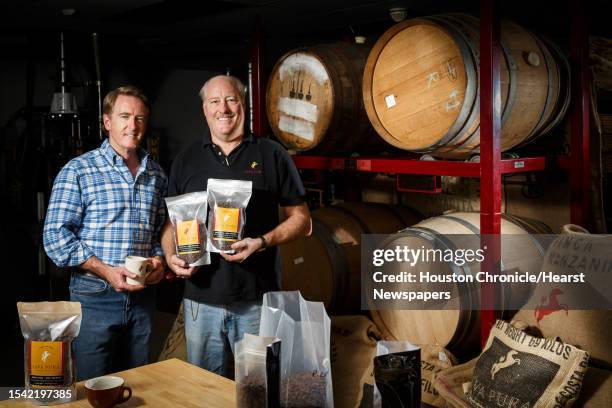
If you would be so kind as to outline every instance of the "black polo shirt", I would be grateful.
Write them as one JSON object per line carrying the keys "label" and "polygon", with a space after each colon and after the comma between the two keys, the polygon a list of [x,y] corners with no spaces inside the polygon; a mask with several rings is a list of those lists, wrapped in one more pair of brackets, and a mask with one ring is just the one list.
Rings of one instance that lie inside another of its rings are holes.
{"label": "black polo shirt", "polygon": [[[206,190],[208,178],[246,180],[253,182],[253,192],[246,210],[246,220],[244,237],[257,237],[272,230],[279,224],[278,205],[283,206],[297,205],[304,202],[305,192],[297,170],[290,156],[280,144],[267,138],[259,138],[249,135],[226,157],[218,146],[212,143],[209,130],[207,128],[203,138],[190,145],[174,159],[169,177],[168,195],[173,196],[186,193]],[[227,262],[219,254],[211,253],[211,265],[202,266],[186,283],[185,298],[208,303],[226,303],[243,300],[261,300],[263,293],[279,289],[278,279],[280,266],[277,247],[270,247],[263,251],[254,253],[243,263]]]}

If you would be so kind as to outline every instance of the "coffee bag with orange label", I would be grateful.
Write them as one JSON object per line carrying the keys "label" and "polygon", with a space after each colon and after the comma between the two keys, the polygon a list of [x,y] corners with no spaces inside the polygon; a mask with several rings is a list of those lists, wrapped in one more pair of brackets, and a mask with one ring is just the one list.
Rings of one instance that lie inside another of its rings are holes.
{"label": "coffee bag with orange label", "polygon": [[207,189],[208,195],[209,213],[208,224],[210,233],[208,243],[208,250],[212,252],[220,252],[233,253],[231,245],[243,238],[243,232],[246,221],[246,209],[252,193],[252,182],[241,180],[208,179],[208,184]]}
{"label": "coffee bag with orange label", "polygon": [[207,191],[194,192],[172,197],[165,198],[166,204],[168,210],[169,218],[173,226],[175,242],[176,255],[191,266],[198,266],[210,264],[210,254],[206,249],[207,233],[206,228],[207,206]]}
{"label": "coffee bag with orange label", "polygon": [[82,315],[80,302],[18,302],[17,306],[21,329],[24,339],[24,362],[25,384],[26,389],[37,391],[32,393],[36,398],[35,403],[50,405],[76,400],[75,373],[75,365],[72,354],[72,343],[79,333]]}

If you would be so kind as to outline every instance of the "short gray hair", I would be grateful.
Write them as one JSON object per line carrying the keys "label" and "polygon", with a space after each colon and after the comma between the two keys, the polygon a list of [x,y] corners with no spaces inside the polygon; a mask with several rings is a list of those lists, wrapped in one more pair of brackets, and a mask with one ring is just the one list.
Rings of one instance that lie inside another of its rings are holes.
{"label": "short gray hair", "polygon": [[206,81],[202,87],[199,92],[200,97],[203,102],[205,101],[206,93],[206,89],[210,82],[218,78],[226,78],[232,83],[233,87],[237,90],[239,98],[243,104],[246,102],[246,88],[242,81],[238,78],[234,76],[228,75],[216,75]]}

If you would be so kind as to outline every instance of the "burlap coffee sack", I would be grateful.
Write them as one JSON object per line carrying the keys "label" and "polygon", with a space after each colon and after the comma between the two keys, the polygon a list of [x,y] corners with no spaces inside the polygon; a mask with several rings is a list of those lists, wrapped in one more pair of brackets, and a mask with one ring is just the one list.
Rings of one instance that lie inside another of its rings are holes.
{"label": "burlap coffee sack", "polygon": [[158,360],[159,361],[175,358],[185,361],[187,361],[187,351],[185,333],[183,306],[183,302],[181,302],[177,317],[166,339]]}
{"label": "burlap coffee sack", "polygon": [[[589,292],[583,292],[582,285],[572,284],[559,284],[551,289],[546,285],[546,290],[537,287],[528,303],[536,307],[519,311],[515,317],[538,329],[538,334],[546,338],[560,338],[563,342],[574,345],[588,352],[591,357],[591,364],[612,370],[612,310],[573,310],[571,304],[579,305],[584,298],[588,296],[591,302],[596,294]],[[587,283],[591,283],[589,278],[600,275],[602,269],[611,262],[610,239],[600,235],[593,235],[581,227],[569,224],[563,227],[563,234],[555,239],[547,250],[541,270],[562,274],[586,273]]]}
{"label": "burlap coffee sack", "polygon": [[[471,406],[465,394],[470,388],[475,366],[478,358],[476,358],[465,364],[455,366],[441,371],[435,374],[433,380],[433,384],[440,395],[446,402],[448,407],[459,408],[470,408]],[[574,407],[598,408],[607,408],[612,407],[612,371],[590,367],[585,375],[578,400],[575,402]]]}
{"label": "burlap coffee sack", "polygon": [[467,395],[471,404],[477,407],[491,407],[503,401],[516,407],[553,408],[570,407],[578,397],[585,374],[587,370],[589,357],[588,353],[573,346],[553,339],[545,339],[531,336],[506,322],[498,320],[492,329],[483,352],[478,358],[474,371],[471,388]]}
{"label": "burlap coffee sack", "polygon": [[452,367],[456,362],[455,357],[448,351],[441,346],[433,345],[421,345],[421,401],[424,403],[434,407],[445,407],[445,402],[433,385],[433,379],[434,375],[442,370]]}
{"label": "burlap coffee sack", "polygon": [[373,384],[373,361],[376,351],[376,344],[381,335],[376,325],[365,316],[333,316],[331,332],[331,356],[334,405],[338,408],[348,408],[359,407],[363,394],[364,384]]}
{"label": "burlap coffee sack", "polygon": [[584,379],[581,392],[575,406],[579,407],[596,408],[608,408],[612,407],[612,371],[589,367]]}
{"label": "burlap coffee sack", "polygon": [[470,388],[475,366],[478,358],[474,358],[467,363],[451,367],[434,374],[432,381],[435,388],[439,395],[446,403],[446,405],[454,408],[470,408],[471,406],[467,399],[465,392]]}

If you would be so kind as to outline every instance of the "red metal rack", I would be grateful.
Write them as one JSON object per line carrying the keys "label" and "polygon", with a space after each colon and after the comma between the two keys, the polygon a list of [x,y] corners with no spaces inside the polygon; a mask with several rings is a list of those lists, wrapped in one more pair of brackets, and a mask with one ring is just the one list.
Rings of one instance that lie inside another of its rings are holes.
{"label": "red metal rack", "polygon": [[[571,29],[572,97],[571,113],[572,131],[572,157],[557,157],[554,164],[548,163],[545,157],[536,157],[502,160],[500,146],[501,127],[500,122],[501,101],[500,84],[500,34],[499,3],[494,0],[480,0],[480,142],[480,162],[427,161],[373,157],[329,157],[302,155],[294,156],[295,165],[301,169],[323,170],[327,169],[406,174],[471,177],[480,179],[480,198],[482,246],[487,246],[487,255],[482,270],[498,271],[501,255],[501,200],[502,194],[501,179],[503,174],[525,172],[541,171],[552,166],[559,168],[569,168],[571,189],[571,222],[589,227],[589,201],[589,72],[587,54],[588,45],[585,24],[584,6],[577,0],[569,0],[569,9],[572,22]],[[495,310],[481,310],[481,341],[484,345],[497,316]],[[257,72],[261,73],[261,34],[257,28],[253,44],[253,59],[257,64]],[[482,292],[481,305],[492,305],[496,295],[495,286],[485,286]],[[265,122],[264,99],[259,93],[253,107],[255,117]],[[261,81],[257,89],[261,92]]]}

